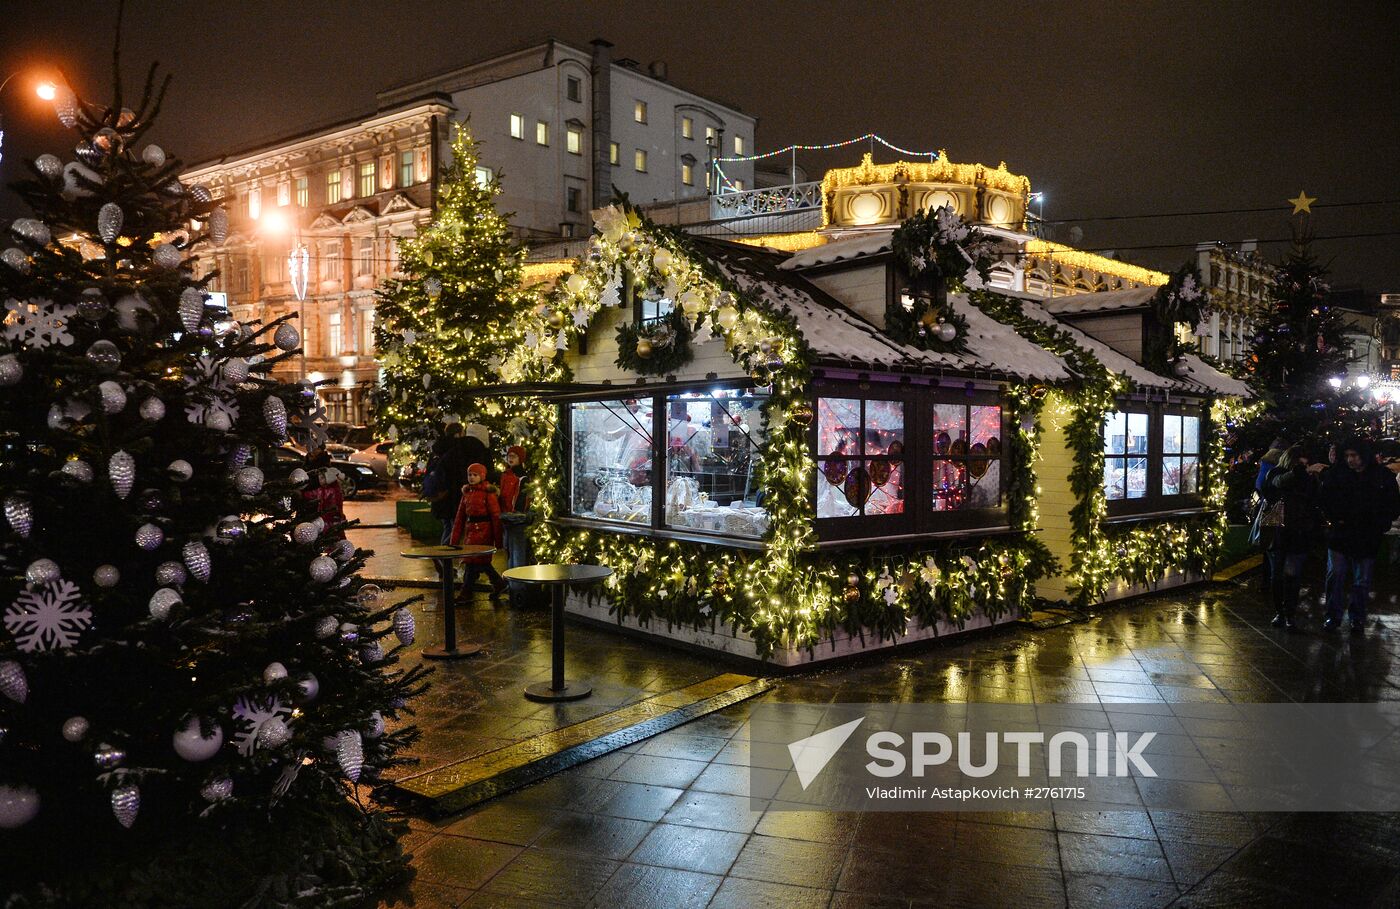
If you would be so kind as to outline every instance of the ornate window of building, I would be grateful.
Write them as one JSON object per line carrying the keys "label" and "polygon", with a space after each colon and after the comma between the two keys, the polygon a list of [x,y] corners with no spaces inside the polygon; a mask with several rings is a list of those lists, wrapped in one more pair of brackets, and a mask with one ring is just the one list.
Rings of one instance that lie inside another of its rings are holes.
{"label": "ornate window of building", "polygon": [[291,201],[291,183],[284,179],[278,183],[277,190],[277,203],[279,207],[284,207],[289,205]]}
{"label": "ornate window of building", "polygon": [[295,199],[295,204],[299,207],[306,208],[309,204],[309,195],[308,178],[304,175],[295,178],[295,187],[294,191]]}
{"label": "ornate window of building", "polygon": [[373,195],[377,192],[376,177],[376,163],[372,161],[359,163],[359,197],[368,197]]}
{"label": "ornate window of building", "polygon": [[375,348],[374,341],[374,331],[375,311],[371,308],[359,309],[360,339],[359,353],[368,356],[373,354]]}
{"label": "ornate window of building", "polygon": [[373,276],[375,272],[374,265],[375,241],[374,237],[361,237],[356,240],[356,276]]}
{"label": "ornate window of building", "polygon": [[326,178],[326,204],[331,205],[338,204],[341,200],[341,192],[342,186],[340,170],[337,168],[327,173]]}
{"label": "ornate window of building", "polygon": [[339,242],[333,240],[320,243],[319,253],[321,281],[335,281],[340,279]]}
{"label": "ornate window of building", "polygon": [[412,150],[409,150],[400,152],[399,159],[399,183],[400,187],[406,187],[414,184],[414,154]]}
{"label": "ornate window of building", "polygon": [[337,309],[327,314],[326,326],[325,355],[329,357],[339,357],[342,353],[342,321],[341,314]]}
{"label": "ornate window of building", "polygon": [[261,209],[261,187],[255,186],[249,189],[247,196],[247,211],[248,217],[255,220],[260,217]]}

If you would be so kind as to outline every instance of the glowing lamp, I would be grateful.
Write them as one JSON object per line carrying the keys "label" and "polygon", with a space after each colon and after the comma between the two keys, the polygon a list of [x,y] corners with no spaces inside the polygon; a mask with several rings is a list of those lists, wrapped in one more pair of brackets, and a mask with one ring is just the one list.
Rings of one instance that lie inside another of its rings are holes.
{"label": "glowing lamp", "polygon": [[1328,384],[1334,389],[1340,389],[1342,385],[1342,379],[1338,376],[1334,376],[1328,379]]}
{"label": "glowing lamp", "polygon": [[57,86],[51,81],[45,80],[38,83],[36,87],[36,93],[39,98],[45,101],[51,101],[57,96]]}

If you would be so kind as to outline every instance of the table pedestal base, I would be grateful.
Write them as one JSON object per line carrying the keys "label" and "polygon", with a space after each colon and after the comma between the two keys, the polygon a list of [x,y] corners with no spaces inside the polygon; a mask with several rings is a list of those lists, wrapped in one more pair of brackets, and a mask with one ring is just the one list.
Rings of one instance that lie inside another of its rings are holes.
{"label": "table pedestal base", "polygon": [[526,698],[534,701],[545,702],[555,702],[579,700],[588,697],[591,693],[591,686],[587,684],[576,682],[567,683],[562,689],[553,688],[550,683],[541,682],[527,686],[524,692]]}
{"label": "table pedestal base", "polygon": [[420,652],[425,659],[439,660],[450,660],[464,658],[478,655],[482,649],[481,645],[471,644],[462,644],[450,650],[441,646],[437,646],[425,648]]}

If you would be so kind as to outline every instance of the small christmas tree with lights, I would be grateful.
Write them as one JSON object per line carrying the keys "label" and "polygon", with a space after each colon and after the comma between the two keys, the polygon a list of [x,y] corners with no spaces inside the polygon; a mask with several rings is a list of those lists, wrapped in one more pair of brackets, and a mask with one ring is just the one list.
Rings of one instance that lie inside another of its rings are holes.
{"label": "small christmas tree with lights", "polygon": [[377,426],[418,454],[428,450],[444,422],[453,418],[485,424],[497,439],[529,436],[528,402],[476,394],[475,388],[501,382],[504,361],[521,345],[537,346],[519,317],[532,299],[521,287],[524,250],[513,240],[507,217],[496,211],[494,198],[501,192],[498,176],[482,179],[474,140],[465,124],[458,124],[452,143],[452,160],[444,171],[435,219],[414,238],[400,242],[402,277],[386,282],[378,297],[375,330],[384,376],[375,398]]}
{"label": "small christmas tree with lights", "polygon": [[53,101],[60,120],[77,134],[76,161],[46,154],[31,162],[32,178],[14,186],[34,214],[10,224],[0,258],[0,499],[0,880],[17,905],[134,906],[336,905],[369,898],[407,871],[395,820],[360,803],[360,787],[376,783],[414,734],[411,727],[385,730],[419,688],[421,671],[395,668],[397,649],[413,639],[412,616],[381,604],[379,591],[355,576],[366,556],[303,503],[306,471],[277,466],[271,452],[287,438],[289,419],[316,430],[314,390],[273,380],[271,369],[300,346],[293,324],[239,325],[206,305],[205,284],[190,273],[192,247],[227,232],[227,215],[205,187],[180,184],[178,161],[151,143],[138,148],[160,104],[153,67],[135,110],[122,107],[120,78],[110,107],[84,103],[65,87]]}

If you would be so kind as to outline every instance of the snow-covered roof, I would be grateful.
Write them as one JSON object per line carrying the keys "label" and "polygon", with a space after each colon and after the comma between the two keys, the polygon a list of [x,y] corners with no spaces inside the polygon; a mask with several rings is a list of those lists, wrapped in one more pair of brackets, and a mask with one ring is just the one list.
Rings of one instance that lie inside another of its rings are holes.
{"label": "snow-covered roof", "polygon": [[1043,306],[1049,312],[1056,315],[1069,315],[1081,313],[1101,312],[1134,309],[1147,306],[1160,288],[1149,286],[1122,290],[1077,294],[1043,299]]}
{"label": "snow-covered roof", "polygon": [[1184,378],[1197,383],[1218,394],[1248,398],[1253,396],[1253,392],[1245,382],[1214,369],[1194,354],[1186,354],[1183,358],[1187,370]]}
{"label": "snow-covered roof", "polygon": [[781,270],[782,256],[749,246],[696,237],[693,241],[737,287],[781,308],[794,317],[817,359],[826,363],[893,371],[988,373],[994,376],[1058,382],[1072,377],[1060,358],[1021,337],[1014,329],[990,318],[960,295],[950,295],[950,305],[967,320],[966,349],[963,353],[941,353],[923,350],[897,342],[814,285],[790,271]]}
{"label": "snow-covered roof", "polygon": [[890,250],[893,229],[864,231],[795,253],[777,266],[784,270],[798,270],[843,260],[853,259],[876,254]]}

